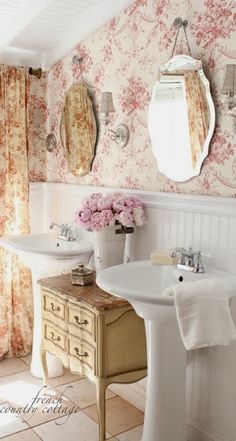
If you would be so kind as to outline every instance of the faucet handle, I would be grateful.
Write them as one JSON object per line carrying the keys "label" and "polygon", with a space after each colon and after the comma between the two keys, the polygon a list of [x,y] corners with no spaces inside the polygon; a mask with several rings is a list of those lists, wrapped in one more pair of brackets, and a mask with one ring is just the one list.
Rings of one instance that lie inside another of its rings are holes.
{"label": "faucet handle", "polygon": [[178,265],[179,264],[184,264],[184,258],[186,254],[186,252],[185,248],[181,247],[177,247],[173,249],[170,252],[170,256],[172,257],[176,257]]}
{"label": "faucet handle", "polygon": [[176,257],[178,255],[186,253],[186,252],[185,248],[181,247],[178,247],[171,249],[170,252],[171,257]]}
{"label": "faucet handle", "polygon": [[201,251],[196,251],[194,254],[194,266],[195,272],[199,273],[203,273],[205,272],[204,269],[202,262],[202,260]]}
{"label": "faucet handle", "polygon": [[68,241],[72,241],[76,240],[76,236],[75,238],[72,228],[72,226],[67,224],[66,224],[66,232]]}

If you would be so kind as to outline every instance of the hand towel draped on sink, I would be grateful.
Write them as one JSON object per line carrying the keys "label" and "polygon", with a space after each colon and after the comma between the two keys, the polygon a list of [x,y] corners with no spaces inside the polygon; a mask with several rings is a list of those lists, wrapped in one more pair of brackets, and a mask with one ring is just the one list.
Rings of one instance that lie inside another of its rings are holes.
{"label": "hand towel draped on sink", "polygon": [[229,300],[223,283],[217,279],[207,279],[194,282],[189,282],[172,285],[167,290],[169,295],[174,295],[175,299],[176,312],[181,336],[185,347],[188,350],[217,345],[227,345],[231,341],[236,339],[236,330],[230,313]]}

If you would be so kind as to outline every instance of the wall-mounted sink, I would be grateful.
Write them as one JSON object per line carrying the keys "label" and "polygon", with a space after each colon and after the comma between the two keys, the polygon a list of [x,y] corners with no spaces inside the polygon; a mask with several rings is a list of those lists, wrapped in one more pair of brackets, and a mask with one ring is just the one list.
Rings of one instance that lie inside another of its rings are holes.
{"label": "wall-mounted sink", "polygon": [[185,400],[186,392],[186,353],[180,335],[175,309],[174,297],[167,294],[169,286],[176,283],[186,282],[217,278],[223,282],[229,296],[236,295],[236,276],[213,268],[205,268],[205,273],[202,274],[179,270],[174,265],[154,265],[149,261],[139,261],[108,268],[100,272],[97,277],[97,283],[101,288],[110,293],[127,299],[132,305],[136,311],[145,321],[146,336],[147,340],[148,374],[145,420],[142,441],[186,441],[186,426],[185,422],[186,414]]}
{"label": "wall-mounted sink", "polygon": [[[34,318],[33,339],[32,354],[31,371],[32,375],[39,378],[43,378],[43,373],[40,356],[41,330],[41,297],[40,288],[36,281],[41,278],[58,274],[70,271],[72,267],[81,262],[87,264],[93,252],[93,246],[88,242],[84,240],[66,241],[60,240],[56,234],[50,233],[42,233],[38,234],[15,235],[0,237],[0,246],[16,253],[22,260],[27,267],[31,269],[32,273],[33,294],[34,302]],[[47,354],[48,368],[50,377],[61,376],[63,372],[62,363],[49,354]]]}

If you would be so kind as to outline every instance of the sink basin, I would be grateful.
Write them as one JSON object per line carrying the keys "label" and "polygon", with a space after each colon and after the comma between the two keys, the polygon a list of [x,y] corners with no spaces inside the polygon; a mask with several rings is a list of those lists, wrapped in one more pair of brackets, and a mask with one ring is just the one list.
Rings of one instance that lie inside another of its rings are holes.
{"label": "sink basin", "polygon": [[[82,239],[69,242],[58,239],[58,235],[51,233],[43,233],[39,234],[12,235],[0,237],[0,246],[16,253],[22,260],[27,267],[31,269],[32,273],[32,279],[34,306],[34,319],[31,370],[32,375],[39,378],[43,378],[43,371],[41,363],[40,351],[41,337],[41,296],[40,287],[37,282],[40,278],[60,274],[63,272],[69,272],[71,268],[81,262],[87,264],[93,252],[93,246],[88,242]],[[50,377],[55,377],[63,374],[63,368],[61,362],[51,355],[47,354],[48,369]]]}
{"label": "sink basin", "polygon": [[214,278],[220,279],[224,284],[229,297],[236,294],[236,276],[213,268],[206,268],[203,274],[194,273],[178,269],[173,265],[155,265],[148,261],[138,261],[130,263],[114,266],[101,271],[97,276],[97,284],[104,290],[114,295],[124,298],[130,302],[139,316],[145,319],[145,325],[147,344],[148,374],[144,427],[142,441],[186,441],[186,405],[185,401],[186,393],[186,353],[181,339],[175,311],[174,297],[168,294],[168,287],[173,284]]}
{"label": "sink basin", "polygon": [[0,240],[0,245],[6,248],[13,250],[19,254],[23,255],[24,253],[28,253],[33,254],[39,257],[45,258],[64,259],[69,258],[83,254],[91,253],[93,249],[90,243],[84,240],[65,241],[58,239],[58,235],[51,233],[42,233],[38,234],[12,235],[7,236],[3,236]]}
{"label": "sink basin", "polygon": [[[141,303],[153,305],[174,305],[174,298],[166,295],[166,290],[170,285],[178,283],[196,281],[204,279],[220,278],[224,283],[229,296],[234,295],[234,289],[236,281],[236,276],[213,268],[205,268],[205,273],[195,273],[184,270],[180,270],[174,265],[157,265],[153,264],[149,261],[138,261],[111,267],[99,273],[97,277],[97,283],[102,285],[104,290],[118,296],[126,298],[131,303]],[[153,310],[152,305],[149,309]]]}

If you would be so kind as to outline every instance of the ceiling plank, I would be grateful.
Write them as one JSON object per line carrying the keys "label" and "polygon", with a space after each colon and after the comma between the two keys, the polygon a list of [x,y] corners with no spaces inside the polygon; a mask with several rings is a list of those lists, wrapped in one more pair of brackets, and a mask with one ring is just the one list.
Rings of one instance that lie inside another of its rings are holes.
{"label": "ceiling plank", "polygon": [[[47,54],[45,53],[42,57],[44,61],[42,67],[46,69],[51,67],[71,50],[80,42],[88,37],[88,24],[87,20],[83,20],[83,22],[78,25],[73,29],[68,32],[66,36],[56,47]],[[98,7],[93,9],[90,14],[89,21],[89,29],[94,33],[107,22],[120,13],[124,9],[130,5],[135,1],[133,0],[120,0],[115,7],[113,1],[109,0],[104,0],[103,4]]]}
{"label": "ceiling plank", "polygon": [[11,25],[8,24],[7,28],[3,27],[0,31],[0,45],[1,49],[5,48],[16,38],[19,33],[23,31],[40,12],[52,2],[52,0],[23,0],[21,6],[15,9],[14,13],[12,14]]}
{"label": "ceiling plank", "polygon": [[[96,31],[136,0],[100,0],[11,0],[15,5],[14,11],[11,7],[1,24],[0,29],[0,63],[15,65],[36,67],[41,67],[46,70],[50,68],[90,35]],[[9,1],[10,0],[0,0],[0,6]]]}

